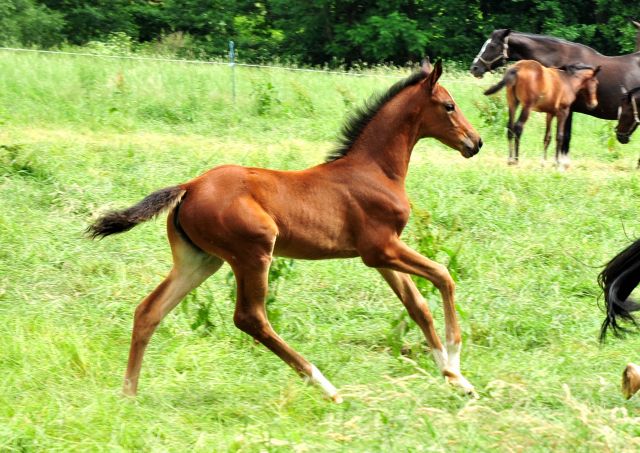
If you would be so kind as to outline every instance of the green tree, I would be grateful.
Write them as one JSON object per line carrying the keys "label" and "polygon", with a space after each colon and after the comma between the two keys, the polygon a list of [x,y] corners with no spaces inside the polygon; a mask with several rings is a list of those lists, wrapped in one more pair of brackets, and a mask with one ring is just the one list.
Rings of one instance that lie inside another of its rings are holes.
{"label": "green tree", "polygon": [[29,46],[33,45],[44,47],[50,47],[60,42],[63,38],[62,30],[64,23],[61,14],[31,0],[0,0],[0,43],[5,44],[19,43]]}

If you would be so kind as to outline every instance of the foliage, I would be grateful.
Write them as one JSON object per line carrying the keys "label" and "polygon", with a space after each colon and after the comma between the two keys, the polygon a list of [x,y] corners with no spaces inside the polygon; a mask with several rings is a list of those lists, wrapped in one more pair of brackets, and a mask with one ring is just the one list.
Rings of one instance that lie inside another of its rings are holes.
{"label": "foliage", "polygon": [[172,35],[188,36],[188,54],[206,58],[227,56],[229,41],[235,41],[239,61],[271,60],[278,57],[313,65],[351,66],[360,62],[393,62],[400,65],[421,60],[424,55],[469,63],[493,29],[508,28],[526,32],[548,34],[591,46],[603,54],[614,55],[635,51],[635,28],[628,23],[628,18],[640,19],[640,3],[620,0],[512,0],[504,2],[490,2],[486,0],[322,0],[311,2],[303,0],[272,0],[265,2],[242,0],[0,0],[0,40],[48,47],[65,41],[77,45],[93,42],[105,42],[112,33],[123,33],[131,37],[136,44],[157,43]]}
{"label": "foliage", "polygon": [[63,37],[62,30],[64,23],[61,13],[50,9],[32,0],[0,0],[0,45],[10,45],[18,43],[29,46],[50,47],[62,41]]}
{"label": "foliage", "polygon": [[473,103],[478,110],[482,121],[485,126],[494,133],[502,132],[505,131],[508,123],[508,107],[504,91],[502,91],[490,96],[478,96],[477,99]]}

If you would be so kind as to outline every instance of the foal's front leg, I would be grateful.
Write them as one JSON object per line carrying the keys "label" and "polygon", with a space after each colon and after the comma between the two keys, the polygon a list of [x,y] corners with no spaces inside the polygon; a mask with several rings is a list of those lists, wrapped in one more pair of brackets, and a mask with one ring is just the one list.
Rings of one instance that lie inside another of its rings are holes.
{"label": "foal's front leg", "polygon": [[[396,236],[389,241],[385,246],[372,248],[361,255],[365,264],[378,269],[386,269],[414,275],[425,278],[433,283],[440,292],[443,300],[445,321],[445,340],[447,355],[443,374],[451,385],[462,388],[465,392],[478,397],[474,387],[461,375],[460,368],[461,335],[455,310],[455,303],[454,299],[455,285],[446,267],[424,257],[407,246]],[[415,301],[415,296],[410,296],[404,299],[408,300],[411,307]],[[425,315],[425,327],[428,319]],[[418,303],[418,309],[423,311],[421,307]],[[388,282],[387,276],[383,275]]]}
{"label": "foal's front leg", "polygon": [[447,367],[447,353],[434,327],[433,318],[426,302],[412,280],[410,275],[387,269],[380,269],[376,269],[383,277],[397,296],[405,306],[411,318],[421,329],[433,354],[435,360],[441,372],[444,373]]}

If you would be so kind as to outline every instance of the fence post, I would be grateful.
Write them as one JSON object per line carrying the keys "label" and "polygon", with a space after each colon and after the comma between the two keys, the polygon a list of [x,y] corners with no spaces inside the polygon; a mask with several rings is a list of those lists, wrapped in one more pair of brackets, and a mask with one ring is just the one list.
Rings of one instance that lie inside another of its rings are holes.
{"label": "fence post", "polygon": [[234,68],[235,65],[234,60],[235,55],[234,48],[234,42],[230,40],[229,44],[230,50],[229,54],[230,58],[230,63],[232,78],[232,87],[233,101],[235,104],[236,100],[235,77]]}

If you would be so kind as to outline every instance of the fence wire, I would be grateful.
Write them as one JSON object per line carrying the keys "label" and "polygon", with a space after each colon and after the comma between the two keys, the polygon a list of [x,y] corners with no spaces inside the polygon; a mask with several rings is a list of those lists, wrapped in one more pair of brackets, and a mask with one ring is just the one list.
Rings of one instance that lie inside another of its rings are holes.
{"label": "fence wire", "polygon": [[[197,60],[173,59],[116,55],[108,55],[42,50],[5,47],[0,47],[0,50],[19,52],[26,52],[77,56],[101,58],[124,59],[132,60],[165,62],[195,64],[210,65],[221,65],[238,66],[280,70],[329,74],[359,77],[371,77],[395,79],[402,79],[405,77],[387,75],[355,73],[350,72],[321,70],[264,65],[240,63],[232,63]],[[469,84],[480,85],[490,85],[492,83],[441,79],[440,82]]]}

